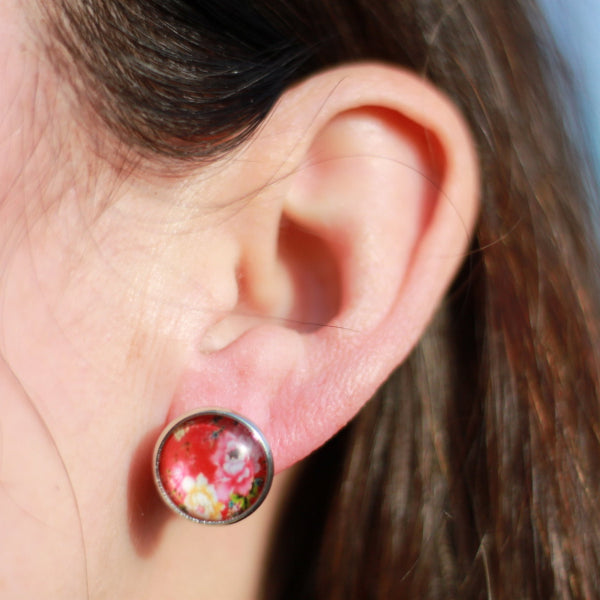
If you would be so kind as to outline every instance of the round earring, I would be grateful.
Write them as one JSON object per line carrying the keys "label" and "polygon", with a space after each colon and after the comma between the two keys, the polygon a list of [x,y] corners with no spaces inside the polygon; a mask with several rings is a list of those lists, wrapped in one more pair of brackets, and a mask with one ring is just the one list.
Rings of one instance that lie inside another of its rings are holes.
{"label": "round earring", "polygon": [[257,509],[268,493],[273,477],[273,460],[271,451],[265,437],[255,425],[240,415],[220,409],[202,409],[187,414],[169,424],[160,435],[156,444],[153,459],[153,473],[156,486],[167,506],[177,513],[197,523],[208,524],[230,524],[245,518]]}

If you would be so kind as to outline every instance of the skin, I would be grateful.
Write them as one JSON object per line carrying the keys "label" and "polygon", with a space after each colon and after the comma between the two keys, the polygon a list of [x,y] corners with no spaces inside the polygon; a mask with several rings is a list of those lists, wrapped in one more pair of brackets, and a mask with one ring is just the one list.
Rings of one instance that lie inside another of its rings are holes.
{"label": "skin", "polygon": [[[169,516],[156,499],[147,469],[155,438],[175,386],[177,357],[198,340],[189,333],[203,330],[230,290],[208,289],[201,284],[222,268],[219,258],[207,259],[188,279],[187,262],[178,258],[180,269],[170,268],[176,257],[197,256],[198,247],[190,247],[190,218],[204,231],[214,231],[225,216],[218,202],[190,206],[184,190],[178,204],[166,204],[159,191],[138,180],[125,181],[100,164],[92,177],[89,162],[83,158],[69,98],[37,47],[22,5],[4,2],[0,8],[0,66],[4,83],[0,88],[0,137],[3,159],[0,166],[0,259],[2,266],[0,402],[0,594],[3,598],[161,598],[167,590],[177,590],[177,598],[196,597],[197,589],[211,589],[215,598],[244,598],[256,588],[265,535],[272,517],[269,505],[253,520],[225,530],[198,530]],[[164,565],[180,560],[179,555],[208,547],[213,550],[202,559],[207,569],[189,574],[190,566],[165,571]],[[227,550],[243,542],[252,549],[237,560],[235,579],[221,573],[231,559]],[[226,235],[218,244],[220,258],[232,254]],[[269,503],[276,507],[279,483]],[[203,243],[216,243],[212,232]]]}
{"label": "skin", "polygon": [[[268,535],[296,463],[330,437],[354,415],[417,341],[460,263],[477,211],[477,163],[466,127],[445,98],[411,75],[376,66],[359,66],[321,75],[288,92],[255,139],[228,158],[172,176],[160,165],[119,162],[119,146],[96,124],[92,135],[69,90],[36,43],[36,13],[31,3],[6,0],[0,5],[0,147],[0,468],[0,595],[4,598],[112,599],[196,598],[208,590],[212,599],[250,600],[256,597]],[[246,522],[222,529],[200,528],[170,514],[157,497],[150,477],[150,459],[157,434],[170,419],[201,405],[233,409],[256,421],[271,442],[278,474],[267,503]],[[324,326],[298,327],[298,321]],[[294,231],[284,241],[280,231]]]}

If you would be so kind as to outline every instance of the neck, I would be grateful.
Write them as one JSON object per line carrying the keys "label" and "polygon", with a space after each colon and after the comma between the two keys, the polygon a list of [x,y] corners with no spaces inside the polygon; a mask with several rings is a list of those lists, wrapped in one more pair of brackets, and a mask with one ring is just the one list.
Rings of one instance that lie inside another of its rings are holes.
{"label": "neck", "polygon": [[275,478],[269,495],[262,506],[252,515],[240,523],[227,526],[206,526],[198,525],[176,516],[169,516],[159,541],[152,554],[139,559],[130,579],[124,584],[122,594],[117,597],[151,600],[169,598],[180,600],[196,600],[207,597],[217,600],[258,600],[264,561],[273,528],[290,479],[290,469]]}

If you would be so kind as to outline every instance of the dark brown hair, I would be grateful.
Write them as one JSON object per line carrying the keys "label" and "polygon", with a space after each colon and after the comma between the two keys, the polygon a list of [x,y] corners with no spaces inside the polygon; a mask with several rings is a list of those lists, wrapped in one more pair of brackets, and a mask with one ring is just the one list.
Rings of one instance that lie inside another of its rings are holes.
{"label": "dark brown hair", "polygon": [[580,148],[567,74],[553,47],[535,2],[528,0],[269,0],[208,2],[175,0],[61,0],[52,9],[52,51],[75,59],[74,85],[115,137],[141,154],[165,161],[210,160],[250,136],[288,85],[318,70],[347,61],[371,59],[395,63],[417,72],[448,93],[467,118],[478,146],[482,173],[482,209],[471,252],[435,320],[416,349],[353,423],[308,461],[289,504],[265,579],[265,598],[341,600],[411,598],[600,598],[600,400],[599,396],[597,258],[590,222],[590,199],[594,189]]}

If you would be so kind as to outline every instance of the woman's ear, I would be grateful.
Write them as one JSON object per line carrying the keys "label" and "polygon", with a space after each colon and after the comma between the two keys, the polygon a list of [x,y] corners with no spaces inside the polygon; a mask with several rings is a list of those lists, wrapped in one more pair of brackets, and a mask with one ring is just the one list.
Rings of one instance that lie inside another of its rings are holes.
{"label": "woman's ear", "polygon": [[168,418],[201,406],[219,406],[239,412],[259,424],[272,445],[277,471],[289,466],[323,444],[356,414],[416,343],[440,302],[465,254],[476,216],[478,201],[478,165],[467,126],[451,102],[428,83],[409,72],[374,64],[359,64],[323,72],[297,85],[283,96],[254,138],[224,167],[221,176],[233,181],[244,200],[230,225],[241,248],[231,274],[237,285],[237,303],[210,326],[198,342],[199,351],[182,368],[179,386],[169,405]]}

